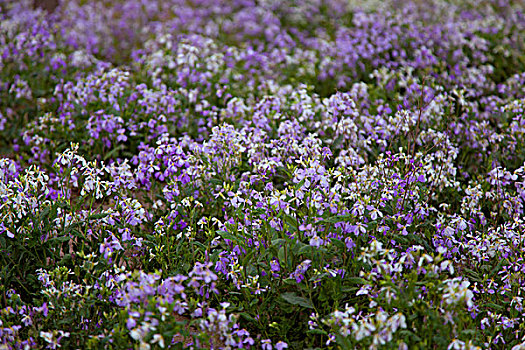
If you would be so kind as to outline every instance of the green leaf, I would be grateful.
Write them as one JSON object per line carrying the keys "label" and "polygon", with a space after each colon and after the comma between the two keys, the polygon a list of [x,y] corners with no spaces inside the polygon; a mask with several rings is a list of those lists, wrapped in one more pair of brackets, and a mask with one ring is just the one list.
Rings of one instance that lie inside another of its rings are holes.
{"label": "green leaf", "polygon": [[48,242],[63,242],[71,240],[71,237],[67,236],[62,236],[58,237],[55,237],[48,240]]}
{"label": "green leaf", "polygon": [[243,264],[243,266],[248,266],[249,263],[255,253],[255,251],[257,250],[253,249],[244,257],[242,262]]}
{"label": "green leaf", "polygon": [[496,303],[489,302],[482,305],[485,307],[489,307],[493,309],[500,310],[498,311],[503,311],[505,308],[503,306],[495,304]]}
{"label": "green leaf", "polygon": [[357,292],[360,288],[356,287],[342,287],[341,290],[341,292],[345,293],[349,293],[353,294]]}
{"label": "green leaf", "polygon": [[66,254],[58,263],[58,265],[63,266],[70,264],[72,262],[72,258],[71,254]]}
{"label": "green leaf", "polygon": [[350,278],[345,278],[344,282],[349,282],[351,284],[368,284],[368,281],[362,278],[358,277],[348,277]]}
{"label": "green leaf", "polygon": [[302,246],[298,251],[298,254],[310,254],[312,250],[312,247],[308,245],[306,245]]}
{"label": "green leaf", "polygon": [[293,278],[287,278],[283,280],[284,284],[291,285],[297,287],[298,285],[295,279]]}
{"label": "green leaf", "polygon": [[295,189],[297,190],[301,188],[305,182],[305,179],[304,179],[299,182],[300,183],[295,184]]}
{"label": "green leaf", "polygon": [[333,223],[346,222],[351,220],[353,216],[349,215],[336,215],[338,216],[333,216],[322,220],[322,222],[329,223]]}
{"label": "green leaf", "polygon": [[347,250],[346,247],[345,243],[338,239],[331,239],[331,243],[333,244],[339,249],[344,252],[345,251]]}
{"label": "green leaf", "polygon": [[306,332],[307,334],[322,335],[326,335],[329,334],[325,331],[320,329],[311,329]]}
{"label": "green leaf", "polygon": [[256,209],[252,209],[252,214],[255,216],[266,214],[266,211],[264,209],[260,208],[254,208]]}
{"label": "green leaf", "polygon": [[501,259],[497,266],[492,269],[489,275],[490,275],[490,277],[494,276],[500,269],[503,265],[508,263],[507,259]]}
{"label": "green leaf", "polygon": [[110,214],[108,213],[96,213],[98,214],[93,214],[87,217],[87,220],[96,220],[107,217]]}
{"label": "green leaf", "polygon": [[278,258],[281,263],[286,264],[285,256],[284,251],[284,247],[280,247],[280,249],[278,251]]}
{"label": "green leaf", "polygon": [[287,242],[285,241],[287,240],[280,238],[279,239],[275,239],[271,241],[271,245],[274,246],[278,247]]}
{"label": "green leaf", "polygon": [[46,216],[49,214],[50,210],[49,206],[48,208],[47,206],[45,209],[41,211],[40,216],[40,220],[41,220]]}
{"label": "green leaf", "polygon": [[238,243],[241,243],[244,247],[244,242],[241,241],[239,237],[237,237],[230,233],[222,230],[217,230],[216,232],[222,237],[226,239],[228,239]]}
{"label": "green leaf", "polygon": [[247,320],[248,321],[256,323],[257,322],[256,319],[249,315],[248,313],[243,312],[239,314],[241,315],[240,316]]}
{"label": "green leaf", "polygon": [[281,294],[281,298],[293,305],[299,305],[303,307],[313,309],[314,307],[311,301],[310,300],[303,297],[298,296],[293,292],[289,292]]}
{"label": "green leaf", "polygon": [[197,246],[202,249],[205,250],[208,248],[203,244],[201,242],[195,241],[191,243],[196,246]]}
{"label": "green leaf", "polygon": [[332,150],[337,148],[341,145],[344,140],[344,135],[340,135],[332,142],[331,147]]}
{"label": "green leaf", "polygon": [[468,277],[472,280],[480,283],[484,283],[483,282],[479,275],[476,271],[473,270],[468,268],[464,268],[464,270],[468,273]]}
{"label": "green leaf", "polygon": [[290,230],[293,232],[297,231],[297,220],[291,216],[289,215],[285,215],[285,219],[286,223],[294,230]]}
{"label": "green leaf", "polygon": [[464,329],[466,330],[461,330],[460,333],[465,335],[469,337],[466,339],[474,339],[477,334],[477,331],[473,329]]}
{"label": "green leaf", "polygon": [[[402,329],[398,331],[401,337],[410,338],[417,342],[422,340],[422,339],[413,332],[407,329]],[[415,314],[413,315],[417,317],[417,315]]]}
{"label": "green leaf", "polygon": [[340,345],[342,349],[351,349],[353,348],[351,343],[348,337],[344,336],[338,332],[335,335],[337,344],[339,344]]}
{"label": "green leaf", "polygon": [[105,160],[106,160],[113,157],[115,154],[124,148],[124,145],[120,144],[120,145],[116,147],[109,152],[105,154],[104,159]]}

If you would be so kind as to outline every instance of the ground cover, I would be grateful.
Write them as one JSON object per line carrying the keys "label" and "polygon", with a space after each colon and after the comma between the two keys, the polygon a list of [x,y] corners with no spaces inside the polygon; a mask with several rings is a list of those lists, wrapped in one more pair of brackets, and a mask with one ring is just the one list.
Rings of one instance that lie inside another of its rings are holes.
{"label": "ground cover", "polygon": [[519,0],[482,1],[202,0],[61,1],[41,9],[32,1],[0,0],[0,349],[53,348],[155,349],[159,348],[354,349],[525,349],[525,247],[525,8]]}

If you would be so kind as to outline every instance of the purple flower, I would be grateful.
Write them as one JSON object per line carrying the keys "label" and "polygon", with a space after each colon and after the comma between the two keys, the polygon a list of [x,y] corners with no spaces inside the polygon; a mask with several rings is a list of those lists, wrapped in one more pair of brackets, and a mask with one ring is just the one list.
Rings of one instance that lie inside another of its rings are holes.
{"label": "purple flower", "polygon": [[269,339],[264,339],[262,340],[261,341],[262,349],[265,350],[272,350],[271,340]]}
{"label": "purple flower", "polygon": [[278,260],[275,259],[271,261],[270,265],[271,271],[276,272],[280,271],[280,265],[278,261]]}
{"label": "purple flower", "polygon": [[346,237],[345,240],[345,244],[348,250],[349,251],[353,251],[353,248],[357,247],[353,240],[350,237]]}
{"label": "purple flower", "polygon": [[295,271],[289,275],[290,278],[295,278],[295,279],[297,283],[301,283],[304,279],[304,275],[311,265],[311,260],[304,260],[302,263],[297,266]]}
{"label": "purple flower", "polygon": [[276,350],[280,350],[288,348],[288,344],[282,341],[279,341],[276,345],[275,343],[275,348]]}
{"label": "purple flower", "polygon": [[128,329],[129,330],[133,329],[136,325],[136,321],[131,317],[129,317],[126,322],[126,326]]}
{"label": "purple flower", "polygon": [[41,307],[35,308],[36,311],[41,312],[43,313],[44,317],[47,317],[49,312],[49,311],[48,307],[47,302],[44,302]]}
{"label": "purple flower", "polygon": [[324,244],[324,241],[318,236],[316,235],[310,239],[309,244],[310,246],[318,248]]}

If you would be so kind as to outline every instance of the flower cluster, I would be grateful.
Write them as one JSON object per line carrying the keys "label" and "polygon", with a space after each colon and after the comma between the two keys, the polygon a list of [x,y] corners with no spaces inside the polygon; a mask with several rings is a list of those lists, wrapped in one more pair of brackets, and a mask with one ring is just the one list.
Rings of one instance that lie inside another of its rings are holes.
{"label": "flower cluster", "polygon": [[292,7],[288,1],[138,0],[0,1],[0,349],[45,348],[224,348],[301,349],[305,348],[436,349],[524,348],[525,224],[525,13],[519,0],[458,1],[295,0]]}

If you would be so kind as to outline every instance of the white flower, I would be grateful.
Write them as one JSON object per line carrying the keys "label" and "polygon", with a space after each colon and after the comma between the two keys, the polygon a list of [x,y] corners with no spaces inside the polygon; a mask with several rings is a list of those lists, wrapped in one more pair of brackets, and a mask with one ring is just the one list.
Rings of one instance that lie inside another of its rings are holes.
{"label": "white flower", "polygon": [[152,344],[158,343],[158,345],[162,348],[166,347],[165,346],[164,339],[161,334],[155,334],[153,337]]}
{"label": "white flower", "polygon": [[130,331],[130,335],[133,339],[138,340],[142,338],[142,335],[139,328],[136,328]]}
{"label": "white flower", "polygon": [[141,350],[150,350],[151,347],[150,344],[149,344],[145,342],[141,341],[139,348]]}
{"label": "white flower", "polygon": [[370,285],[363,285],[360,289],[356,294],[356,296],[363,295],[365,295],[369,294],[369,290],[371,289]]}
{"label": "white flower", "polygon": [[444,271],[448,269],[451,275],[452,274],[453,276],[454,272],[454,267],[451,261],[450,260],[446,260],[441,263],[441,271]]}
{"label": "white flower", "polygon": [[517,345],[512,348],[511,350],[525,350],[525,342],[522,343]]}
{"label": "white flower", "polygon": [[469,281],[462,280],[462,278],[456,278],[452,279],[443,281],[446,283],[446,287],[444,288],[443,301],[448,304],[453,304],[457,303],[464,300],[469,308],[473,307],[474,305],[472,300],[474,296],[473,292],[469,289],[470,283]]}
{"label": "white flower", "polygon": [[53,333],[51,332],[46,332],[42,331],[41,330],[40,335],[46,342],[51,343],[53,340]]}
{"label": "white flower", "polygon": [[357,326],[357,329],[354,334],[356,340],[359,341],[366,337],[370,336],[376,329],[374,325],[367,322],[363,322]]}

